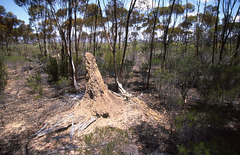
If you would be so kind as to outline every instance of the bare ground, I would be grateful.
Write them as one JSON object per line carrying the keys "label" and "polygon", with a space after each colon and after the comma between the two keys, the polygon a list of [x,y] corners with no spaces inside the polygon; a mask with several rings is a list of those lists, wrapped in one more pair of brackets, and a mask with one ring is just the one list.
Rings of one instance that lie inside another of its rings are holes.
{"label": "bare ground", "polygon": [[[27,62],[27,64],[19,65],[14,67],[9,65],[8,68],[9,80],[5,92],[4,100],[1,104],[0,115],[1,120],[0,137],[0,153],[3,154],[79,154],[78,150],[85,147],[84,135],[94,132],[96,127],[101,127],[108,126],[121,129],[126,130],[132,127],[134,138],[129,141],[135,150],[133,150],[139,154],[147,154],[151,153],[155,154],[164,153],[175,153],[176,149],[172,135],[174,131],[172,130],[169,115],[159,102],[155,97],[148,94],[140,94],[140,92],[131,92],[136,96],[127,100],[120,97],[119,98],[123,103],[119,112],[115,115],[111,115],[106,118],[100,117],[83,131],[75,134],[72,140],[70,139],[69,134],[70,128],[45,135],[41,137],[32,137],[35,133],[47,123],[51,123],[52,120],[56,120],[64,117],[64,114],[70,110],[74,105],[80,102],[79,99],[75,99],[70,95],[80,93],[74,91],[73,88],[69,87],[61,89],[57,89],[52,85],[47,82],[47,76],[42,70],[41,64]],[[36,94],[32,93],[30,88],[26,85],[26,78],[32,73],[40,70],[43,81],[44,88],[42,97],[38,97]],[[89,113],[84,113],[84,108],[81,111],[83,117],[88,117]],[[152,109],[153,103],[158,105],[158,111]],[[86,81],[82,79],[81,84],[85,85]],[[128,154],[127,152],[123,150],[121,154]]]}

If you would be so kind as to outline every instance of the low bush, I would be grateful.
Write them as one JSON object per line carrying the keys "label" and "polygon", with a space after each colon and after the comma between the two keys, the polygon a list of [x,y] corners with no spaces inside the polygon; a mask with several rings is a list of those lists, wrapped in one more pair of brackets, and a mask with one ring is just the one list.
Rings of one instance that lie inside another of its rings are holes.
{"label": "low bush", "polygon": [[51,58],[50,56],[46,69],[47,67],[47,73],[51,76],[51,80],[54,82],[58,81],[59,77],[59,68],[58,63],[56,58]]}
{"label": "low bush", "polygon": [[3,58],[0,58],[0,96],[2,94],[7,83],[8,76],[7,75],[6,67],[4,63]]}
{"label": "low bush", "polygon": [[64,88],[70,85],[71,84],[71,80],[69,78],[61,76],[59,80],[56,82],[56,86],[61,89],[62,88]]}
{"label": "low bush", "polygon": [[38,72],[34,74],[29,76],[27,79],[27,85],[31,88],[33,92],[39,94],[41,96],[43,92],[43,87],[41,79],[41,76],[39,72]]}
{"label": "low bush", "polygon": [[169,95],[172,87],[171,86],[171,85],[173,81],[174,77],[172,73],[171,74],[169,70],[167,70],[157,69],[154,73],[154,77],[156,88],[158,92],[159,98],[161,98],[161,96],[166,97],[167,95],[168,93]]}

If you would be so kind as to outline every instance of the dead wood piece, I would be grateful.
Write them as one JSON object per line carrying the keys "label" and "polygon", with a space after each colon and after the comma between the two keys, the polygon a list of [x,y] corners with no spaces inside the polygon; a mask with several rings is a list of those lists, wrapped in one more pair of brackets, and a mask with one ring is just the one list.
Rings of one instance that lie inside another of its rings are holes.
{"label": "dead wood piece", "polygon": [[82,131],[85,129],[91,124],[97,120],[97,118],[96,117],[92,117],[91,119],[84,124],[77,130]]}
{"label": "dead wood piece", "polygon": [[33,135],[30,137],[32,138],[36,136],[40,133],[41,133],[44,128],[48,125],[48,123],[46,124],[38,131]]}
{"label": "dead wood piece", "polygon": [[131,94],[124,89],[122,85],[118,80],[117,78],[117,80],[118,88],[122,95],[126,97],[132,97],[132,94]]}
{"label": "dead wood piece", "polygon": [[[38,136],[36,137],[41,137],[49,133],[59,131],[59,130],[68,128],[71,124],[68,122],[71,122],[70,119],[71,121],[74,116],[72,113],[71,114],[56,122],[57,123],[52,123],[54,124],[53,126],[46,129],[44,128],[48,125],[49,125],[48,123],[43,126],[45,127],[43,127],[36,133],[31,137],[33,137]],[[46,130],[43,130],[44,129]]]}
{"label": "dead wood piece", "polygon": [[58,131],[64,129],[66,129],[70,126],[71,126],[71,124],[69,125],[68,123],[67,125],[58,127],[57,128],[53,127],[47,128],[49,129],[44,130],[36,135],[37,137],[41,137],[47,134]]}

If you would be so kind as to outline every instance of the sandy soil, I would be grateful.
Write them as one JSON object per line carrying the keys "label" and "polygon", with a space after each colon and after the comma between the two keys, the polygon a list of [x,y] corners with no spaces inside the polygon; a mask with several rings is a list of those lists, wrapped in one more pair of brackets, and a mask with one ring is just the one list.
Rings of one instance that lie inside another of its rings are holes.
{"label": "sandy soil", "polygon": [[[93,132],[96,127],[110,126],[125,130],[131,127],[134,127],[136,138],[134,141],[136,145],[142,153],[154,152],[156,153],[173,151],[171,135],[172,131],[170,120],[165,109],[163,109],[157,111],[150,108],[149,103],[154,102],[154,96],[151,101],[148,94],[142,94],[133,92],[134,96],[126,100],[122,97],[115,96],[116,102],[121,102],[121,106],[117,107],[117,110],[106,118],[100,117],[83,131],[75,133],[73,139],[69,138],[70,127],[60,131],[55,132],[39,137],[31,137],[46,124],[65,117],[73,108],[78,103],[84,104],[80,99],[76,99],[76,94],[80,94],[69,87],[61,89],[57,89],[52,85],[47,82],[47,76],[42,70],[42,66],[36,63],[27,62],[27,64],[19,65],[16,67],[8,66],[9,80],[5,92],[4,101],[1,105],[0,114],[1,121],[0,136],[0,154],[7,154],[78,154],[77,148],[81,148],[84,144],[82,139],[83,135]],[[26,84],[26,79],[28,76],[40,70],[44,89],[42,97],[37,97]],[[91,114],[85,109],[79,109],[79,114],[84,117],[89,118]],[[84,86],[86,81],[81,81]],[[141,100],[147,101],[146,103]]]}

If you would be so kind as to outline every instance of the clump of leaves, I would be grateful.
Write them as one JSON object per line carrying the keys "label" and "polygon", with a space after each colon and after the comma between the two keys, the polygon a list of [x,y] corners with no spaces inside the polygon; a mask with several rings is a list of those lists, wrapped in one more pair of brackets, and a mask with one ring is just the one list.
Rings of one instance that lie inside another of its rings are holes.
{"label": "clump of leaves", "polygon": [[31,88],[33,92],[39,94],[41,96],[43,92],[43,87],[41,79],[41,76],[39,72],[38,72],[34,74],[29,76],[27,79],[27,85]]}
{"label": "clump of leaves", "polygon": [[238,80],[240,77],[240,67],[238,66],[229,66],[221,64],[213,64],[215,65],[210,65],[206,67],[205,68],[198,84],[198,91],[204,100],[209,103],[220,103],[223,101],[231,102],[238,98],[240,90],[240,81]]}
{"label": "clump of leaves", "polygon": [[171,74],[169,70],[167,70],[158,69],[154,72],[154,76],[156,88],[158,92],[159,98],[163,95],[164,96],[166,96],[168,92],[169,94],[170,92],[171,91],[167,89],[169,89],[172,87],[169,87],[173,80],[173,76],[174,77],[172,73]]}
{"label": "clump of leaves", "polygon": [[143,62],[141,65],[141,69],[142,73],[141,71],[142,77],[142,79],[144,83],[147,83],[147,75],[149,74],[147,74],[149,66],[148,62]]}
{"label": "clump of leaves", "polygon": [[56,58],[51,58],[50,56],[47,66],[47,73],[51,76],[51,80],[54,82],[58,81],[59,77],[59,70],[58,63]]}
{"label": "clump of leaves", "polygon": [[[240,136],[236,129],[239,128],[239,111],[234,108],[236,107],[227,105],[215,104],[214,105],[210,104],[198,103],[197,105],[193,106],[187,110],[183,111],[175,120],[176,134],[179,142],[178,147],[179,154],[239,154],[240,150],[236,143],[236,139],[239,139]],[[232,124],[231,126],[228,124]]]}
{"label": "clump of leaves", "polygon": [[188,91],[196,85],[198,84],[199,78],[202,74],[203,65],[198,58],[192,57],[193,56],[190,56],[183,58],[176,61],[177,62],[175,66],[174,65],[175,77],[174,84],[175,86],[180,92],[182,99],[185,100],[187,96]]}
{"label": "clump of leaves", "polygon": [[132,75],[133,76],[132,72],[133,74],[132,70],[134,65],[134,60],[125,60],[124,67],[125,80],[126,82],[124,83],[128,83],[127,80],[133,77],[130,76]]}
{"label": "clump of leaves", "polygon": [[69,78],[62,76],[61,76],[59,80],[56,82],[56,86],[61,89],[62,88],[64,88],[70,85],[71,84],[71,80]]}

